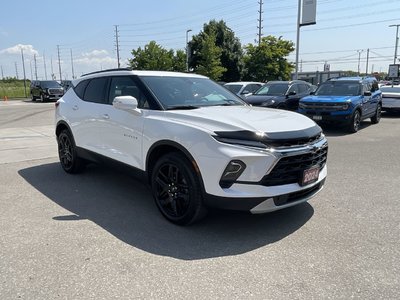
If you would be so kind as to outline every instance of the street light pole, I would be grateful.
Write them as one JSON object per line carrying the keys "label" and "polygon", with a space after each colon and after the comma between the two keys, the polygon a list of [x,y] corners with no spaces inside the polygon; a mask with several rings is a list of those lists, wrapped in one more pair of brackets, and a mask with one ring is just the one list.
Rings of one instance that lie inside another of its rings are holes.
{"label": "street light pole", "polygon": [[389,27],[396,27],[396,36],[395,45],[394,60],[393,64],[396,64],[397,56],[398,40],[399,40],[398,33],[400,24],[396,24],[392,25],[389,25]]}
{"label": "street light pole", "polygon": [[189,72],[189,54],[188,39],[188,33],[192,31],[193,30],[189,29],[187,30],[186,31],[186,71]]}

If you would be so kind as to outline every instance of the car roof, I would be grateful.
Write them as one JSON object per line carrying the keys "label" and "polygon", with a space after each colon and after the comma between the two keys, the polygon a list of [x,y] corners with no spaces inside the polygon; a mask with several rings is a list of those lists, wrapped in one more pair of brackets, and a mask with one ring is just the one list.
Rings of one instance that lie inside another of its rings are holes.
{"label": "car roof", "polygon": [[327,80],[329,81],[349,81],[366,82],[377,81],[375,77],[339,77],[335,78],[331,78]]}
{"label": "car roof", "polygon": [[133,75],[140,76],[149,76],[172,77],[203,78],[207,78],[207,77],[200,75],[192,73],[186,73],[166,71],[152,71],[140,70],[118,69],[114,69],[110,70],[104,70],[86,74],[82,75],[80,78],[73,80],[74,87],[81,81],[88,79],[100,77],[111,76],[124,76],[122,75],[129,76]]}
{"label": "car roof", "polygon": [[231,82],[223,84],[225,85],[238,85],[253,84],[263,84],[261,85],[265,84],[261,82],[245,81],[241,81],[239,82]]}

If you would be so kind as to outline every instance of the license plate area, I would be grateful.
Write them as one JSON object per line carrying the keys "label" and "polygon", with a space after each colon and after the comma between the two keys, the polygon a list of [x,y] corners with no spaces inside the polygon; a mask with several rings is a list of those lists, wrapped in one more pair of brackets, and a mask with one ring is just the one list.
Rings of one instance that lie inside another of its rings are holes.
{"label": "license plate area", "polygon": [[300,185],[303,186],[310,184],[317,181],[319,177],[319,167],[313,167],[303,171],[303,175],[301,180]]}
{"label": "license plate area", "polygon": [[322,116],[320,115],[315,115],[311,117],[313,118],[311,119],[318,121],[322,120]]}

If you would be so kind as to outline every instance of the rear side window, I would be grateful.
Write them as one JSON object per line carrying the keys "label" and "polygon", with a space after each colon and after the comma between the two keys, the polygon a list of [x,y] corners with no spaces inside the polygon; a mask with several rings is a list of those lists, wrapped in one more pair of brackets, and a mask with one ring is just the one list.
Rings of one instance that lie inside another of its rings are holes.
{"label": "rear side window", "polygon": [[80,99],[83,99],[84,93],[87,85],[89,81],[90,80],[83,80],[85,81],[81,81],[74,89],[75,92]]}
{"label": "rear side window", "polygon": [[85,90],[83,100],[96,103],[105,104],[109,101],[108,100],[105,94],[106,89],[108,80],[108,78],[104,77],[102,78],[97,78],[90,80]]}

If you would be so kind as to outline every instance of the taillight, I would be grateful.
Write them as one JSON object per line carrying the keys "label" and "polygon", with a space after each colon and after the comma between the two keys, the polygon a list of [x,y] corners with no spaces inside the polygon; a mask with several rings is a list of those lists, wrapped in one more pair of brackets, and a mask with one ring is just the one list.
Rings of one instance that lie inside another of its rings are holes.
{"label": "taillight", "polygon": [[57,101],[56,100],[55,104],[56,109],[58,107],[60,103]]}

